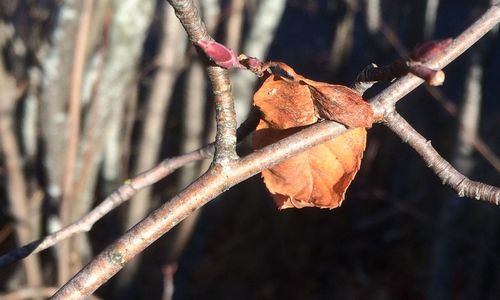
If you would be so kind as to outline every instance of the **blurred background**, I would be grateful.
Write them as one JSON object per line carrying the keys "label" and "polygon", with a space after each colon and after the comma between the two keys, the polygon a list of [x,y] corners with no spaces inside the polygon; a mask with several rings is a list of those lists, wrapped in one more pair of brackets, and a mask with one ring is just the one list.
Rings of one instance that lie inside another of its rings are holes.
{"label": "blurred background", "polygon": [[[131,176],[154,166],[159,160],[193,150],[213,140],[215,127],[211,94],[204,67],[168,4],[163,0],[0,0],[0,196],[0,254],[54,231],[85,214]],[[94,294],[103,299],[500,299],[500,208],[474,200],[459,198],[449,187],[443,186],[412,149],[381,125],[370,130],[362,168],[347,193],[343,207],[334,210],[306,209],[277,211],[258,175],[240,184],[206,205],[146,250]],[[296,72],[314,80],[348,85],[368,63],[389,64],[426,40],[458,36],[495,1],[479,0],[198,0],[198,6],[213,37],[242,54],[288,63]],[[500,151],[500,47],[498,27],[445,69],[447,79],[441,88],[422,86],[398,103],[398,111],[460,171],[476,180],[500,186]],[[200,175],[210,164],[209,160],[184,167],[104,217],[88,234],[78,234],[67,242],[0,270],[0,299],[42,299],[51,293],[117,237]],[[245,120],[258,79],[248,71],[230,71],[239,122]],[[379,84],[365,94],[367,100],[388,84]],[[242,155],[251,151],[247,140],[240,149]]]}

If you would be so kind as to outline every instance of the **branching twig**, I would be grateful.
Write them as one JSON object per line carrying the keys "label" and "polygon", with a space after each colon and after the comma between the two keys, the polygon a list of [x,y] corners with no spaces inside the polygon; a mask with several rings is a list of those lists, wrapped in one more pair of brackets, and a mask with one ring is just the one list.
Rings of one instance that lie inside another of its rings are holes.
{"label": "branching twig", "polygon": [[19,260],[31,254],[37,253],[46,249],[68,238],[77,233],[86,232],[90,231],[94,224],[109,212],[129,199],[136,194],[136,192],[157,182],[170,174],[187,163],[202,159],[211,158],[213,154],[213,145],[211,145],[177,157],[163,160],[159,165],[127,181],[100,203],[100,204],[87,214],[75,222],[43,238],[16,249],[4,255],[0,256],[0,267],[4,266]]}
{"label": "branching twig", "polygon": [[[477,136],[474,142],[474,146],[476,149],[483,157],[486,160],[500,173],[500,159],[491,149],[480,136]],[[425,88],[437,102],[441,104],[444,109],[452,116],[456,117],[458,109],[452,100],[448,99],[439,89],[428,85]],[[399,55],[404,56],[409,52],[402,44],[402,43],[393,30],[390,28],[382,21],[380,25],[380,30],[386,39],[397,51]],[[356,81],[353,88],[362,94],[376,82],[370,82]],[[366,68],[370,68],[373,66],[369,66]]]}
{"label": "branching twig", "polygon": [[[111,211],[126,201],[130,200],[139,190],[150,186],[164,178],[179,168],[191,162],[199,160],[212,158],[214,154],[215,144],[213,143],[204,147],[183,155],[172,158],[165,159],[153,168],[140,174],[124,183],[105,199],[95,208],[75,222],[41,239],[15,249],[1,256],[0,257],[0,267],[5,266],[28,256],[44,250],[75,234],[90,231],[95,223]],[[238,140],[241,141],[255,129],[259,120],[260,112],[254,108],[250,113],[248,119],[240,125],[237,132]]]}
{"label": "branching twig", "polygon": [[[460,55],[476,42],[500,21],[500,5],[494,5],[480,18],[461,34],[445,49],[438,55],[425,64],[428,68],[439,70],[443,68]],[[408,75],[399,79],[392,85],[398,88],[387,89],[378,94],[374,101],[381,102],[381,106],[376,105],[377,108],[382,108],[391,110],[395,110],[395,105],[398,101],[423,82],[423,80],[412,75]],[[389,112],[379,112],[375,111],[375,113],[384,114]]]}

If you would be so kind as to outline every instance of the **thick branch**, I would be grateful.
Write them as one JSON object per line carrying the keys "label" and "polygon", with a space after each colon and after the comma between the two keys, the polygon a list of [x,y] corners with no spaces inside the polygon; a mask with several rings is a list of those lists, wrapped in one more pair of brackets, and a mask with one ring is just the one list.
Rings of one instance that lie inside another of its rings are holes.
{"label": "thick branch", "polygon": [[[236,149],[236,131],[237,125],[233,99],[227,70],[211,64],[208,68],[208,75],[211,82],[214,98],[216,113],[217,130],[216,139],[215,162],[222,163],[237,158]],[[200,40],[207,41],[213,40],[209,35],[206,27],[200,17],[197,9],[192,0],[167,0],[173,7],[177,16],[186,30],[191,41],[195,44]]]}
{"label": "thick branch", "polygon": [[498,205],[500,204],[500,189],[496,187],[470,180],[458,171],[449,163],[443,158],[439,154],[431,145],[431,142],[422,136],[402,117],[395,111],[386,115],[384,124],[399,136],[403,141],[408,143],[413,148],[414,148],[426,163],[442,181],[442,183],[451,186],[457,192],[460,197],[468,197],[486,201]]}
{"label": "thick branch", "polygon": [[313,146],[320,144],[337,136],[346,131],[345,127],[333,122],[324,122],[312,126],[294,135],[262,149],[240,160],[228,163],[228,169],[215,165],[205,174],[187,188],[135,226],[126,233],[117,241],[103,251],[58,292],[54,295],[54,299],[79,299],[85,295],[89,295],[103,283],[117,272],[130,260],[162,235],[168,231],[194,211],[227,189],[269,167]]}

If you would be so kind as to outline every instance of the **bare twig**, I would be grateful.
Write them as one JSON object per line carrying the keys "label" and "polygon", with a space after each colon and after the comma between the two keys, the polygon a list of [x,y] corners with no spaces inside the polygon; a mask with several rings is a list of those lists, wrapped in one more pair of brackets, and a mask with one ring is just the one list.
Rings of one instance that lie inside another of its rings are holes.
{"label": "bare twig", "polygon": [[[500,173],[500,159],[483,140],[480,136],[477,136],[473,144],[477,151]],[[452,116],[456,116],[458,109],[452,100],[447,98],[438,88],[428,85],[424,86],[431,95],[444,109],[447,112]],[[386,39],[397,51],[401,56],[405,56],[409,52],[402,44],[400,40],[391,28],[390,28],[382,22],[380,29]],[[376,82],[368,82],[356,81],[353,88],[362,94],[367,89],[371,87]],[[498,25],[489,32],[491,33]],[[366,67],[370,69],[370,66]]]}
{"label": "bare twig", "polygon": [[[344,132],[344,127],[332,122],[324,122],[312,126],[292,136],[264,148],[236,161],[229,162],[230,168],[224,168],[215,164],[206,174],[138,224],[100,254],[54,295],[54,299],[63,299],[78,298],[91,293],[104,282],[121,269],[124,264],[158,238],[185,218],[193,211],[202,206],[214,197],[250,176],[307,148],[321,143]],[[473,182],[460,175],[447,163],[443,164],[438,154],[409,125],[403,126],[393,125],[398,116],[392,107],[403,94],[395,92],[407,85],[406,80],[411,83],[415,79],[407,77],[392,85],[385,91],[387,98],[373,102],[373,109],[378,112],[387,112],[381,116],[387,118],[387,126],[394,126],[395,131],[405,135],[401,137],[420,150],[425,160],[430,164],[434,163],[439,169],[438,176],[443,176],[447,183],[453,185],[462,195],[477,196],[486,196],[485,200],[496,203],[495,188],[490,186]],[[473,32],[461,38],[454,46],[465,51],[464,45],[470,44],[470,40],[476,40],[481,33]],[[498,19],[498,8],[493,10],[493,16]],[[450,58],[450,51],[445,51],[442,56]],[[492,23],[488,18],[483,17],[483,22]],[[485,15],[491,18],[492,10]],[[398,118],[403,124],[407,124],[404,119]],[[414,83],[414,87],[418,85],[422,81]],[[435,61],[445,60],[441,57]],[[500,192],[497,188],[496,193]]]}
{"label": "bare twig", "polygon": [[213,145],[208,146],[178,157],[163,160],[159,165],[127,181],[105,199],[96,207],[90,212],[75,222],[54,233],[47,236],[40,240],[36,241],[14,250],[4,255],[0,256],[0,266],[4,266],[21,259],[31,254],[37,253],[44,250],[77,233],[90,231],[94,224],[105,215],[118,206],[132,197],[136,192],[157,182],[181,167],[190,162],[202,159],[211,158]]}
{"label": "bare twig", "polygon": [[333,122],[324,122],[312,126],[292,136],[260,150],[248,156],[229,163],[227,168],[215,164],[205,174],[176,196],[151,214],[131,229],[117,241],[111,245],[93,260],[57,293],[54,295],[54,299],[78,299],[93,292],[98,287],[122,268],[124,264],[181,221],[186,218],[189,214],[229,188],[266,168],[308,148],[322,143],[346,131],[345,127]]}
{"label": "bare twig", "polygon": [[[0,267],[5,266],[28,256],[44,250],[77,233],[86,232],[90,231],[94,224],[109,212],[134,196],[141,189],[148,187],[162,179],[181,167],[191,162],[204,159],[213,158],[215,147],[213,143],[204,147],[180,156],[166,159],[159,163],[156,167],[144,172],[129,180],[119,187],[91,211],[73,223],[37,241],[32,242],[24,246],[15,249],[1,256],[0,257]],[[241,141],[255,129],[259,121],[260,112],[254,108],[249,115],[248,119],[240,125],[237,132],[238,140]]]}
{"label": "bare twig", "polygon": [[[182,45],[185,38],[181,34],[182,29],[174,15],[173,10],[169,5],[165,5],[163,23],[163,34],[158,61],[158,68],[147,104],[146,115],[141,132],[141,137],[138,148],[138,155],[133,173],[141,172],[151,168],[159,161],[159,153],[161,144],[167,109],[170,103],[171,94],[182,63],[183,49]],[[149,207],[149,200],[152,190],[146,189],[137,195],[135,201],[130,206],[125,226],[127,229],[144,217]]]}
{"label": "bare twig", "polygon": [[432,147],[430,142],[423,137],[414,129],[397,112],[393,111],[385,116],[385,125],[398,135],[403,141],[408,143],[413,148],[414,148],[426,163],[442,181],[442,183],[448,185],[454,189],[460,197],[468,197],[486,201],[498,205],[500,204],[500,189],[486,184],[470,180],[458,171],[449,163],[437,153],[437,151]]}
{"label": "bare twig", "polygon": [[[233,98],[231,94],[231,87],[227,71],[220,66],[208,66],[208,73],[212,86],[216,111],[217,132],[216,135],[216,147],[214,159],[216,163],[224,163],[237,158],[236,149],[236,132],[237,126]],[[177,16],[181,22],[192,42],[196,44],[200,40],[208,41],[213,40],[209,35],[205,26],[200,17],[197,9],[192,0],[167,0],[173,6]]]}
{"label": "bare twig", "polygon": [[[73,184],[75,173],[75,168],[77,160],[79,137],[80,132],[81,96],[82,79],[85,63],[87,42],[90,29],[90,23],[92,19],[93,0],[86,0],[83,4],[83,9],[79,17],[79,25],[76,43],[74,49],[73,67],[71,75],[68,120],[68,143],[66,151],[66,157],[64,169],[64,174],[62,186],[63,190],[62,198],[60,204],[60,221],[63,226],[70,223],[71,209],[71,201],[73,198]],[[59,281],[62,285],[70,276],[70,254],[70,245],[68,241],[60,244],[60,250],[58,253],[58,273]]]}
{"label": "bare twig", "polygon": [[[442,53],[424,64],[431,69],[439,70],[443,68],[465,51],[476,42],[497,24],[500,20],[500,5],[493,5],[486,13],[455,39],[453,41],[450,46],[443,50]],[[375,100],[382,103],[381,108],[392,110],[395,110],[395,104],[403,97],[423,82],[423,80],[412,75],[407,75],[396,81],[393,85],[397,85],[399,88],[387,89],[377,95]],[[381,113],[376,111],[375,113]]]}

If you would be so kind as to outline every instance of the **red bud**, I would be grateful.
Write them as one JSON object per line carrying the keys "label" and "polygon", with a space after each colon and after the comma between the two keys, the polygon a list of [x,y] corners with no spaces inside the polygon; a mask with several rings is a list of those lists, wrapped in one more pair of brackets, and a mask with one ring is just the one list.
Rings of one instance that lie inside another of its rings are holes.
{"label": "red bud", "polygon": [[221,44],[217,42],[212,40],[208,41],[204,40],[200,40],[196,42],[196,45],[202,49],[209,59],[219,66],[228,69],[241,67],[236,53],[232,50]]}
{"label": "red bud", "polygon": [[445,39],[441,40],[427,42],[421,45],[411,52],[410,58],[415,61],[424,62],[429,60],[434,57],[446,48],[454,41],[450,38]]}

